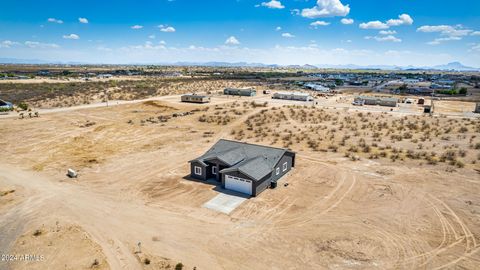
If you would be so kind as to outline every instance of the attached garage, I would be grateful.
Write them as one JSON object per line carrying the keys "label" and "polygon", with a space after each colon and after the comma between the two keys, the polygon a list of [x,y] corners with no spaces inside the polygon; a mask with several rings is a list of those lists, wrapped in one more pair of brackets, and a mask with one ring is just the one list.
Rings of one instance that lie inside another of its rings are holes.
{"label": "attached garage", "polygon": [[236,177],[229,175],[225,175],[225,188],[231,190],[250,195],[252,195],[252,181],[247,179]]}

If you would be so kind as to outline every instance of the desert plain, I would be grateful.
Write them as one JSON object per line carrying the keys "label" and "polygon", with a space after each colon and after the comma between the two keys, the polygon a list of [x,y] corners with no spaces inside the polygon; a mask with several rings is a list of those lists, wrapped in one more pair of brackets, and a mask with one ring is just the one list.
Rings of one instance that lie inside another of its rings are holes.
{"label": "desert plain", "polygon": [[[0,261],[0,269],[333,269],[478,269],[480,264],[480,121],[477,115],[464,113],[473,110],[475,103],[460,101],[438,101],[434,115],[424,114],[417,104],[403,104],[393,109],[376,106],[352,107],[353,94],[342,93],[332,97],[318,97],[315,102],[275,100],[262,92],[264,86],[234,81],[229,83],[213,81],[200,92],[212,94],[212,102],[205,104],[180,103],[180,94],[189,92],[200,83],[191,82],[137,96],[119,90],[113,85],[108,106],[102,99],[103,92],[74,93],[70,95],[43,96],[29,101],[39,109],[40,117],[20,119],[16,113],[0,118],[0,252],[7,254],[35,254],[36,260]],[[213,211],[202,206],[223,191],[216,184],[189,179],[190,168],[188,162],[205,152],[220,138],[236,140],[292,149],[297,155],[295,168],[274,188],[248,199],[229,214]],[[226,86],[255,86],[259,95],[254,97],[231,97],[218,94]],[[66,178],[67,168],[74,168],[80,175],[76,178]]]}

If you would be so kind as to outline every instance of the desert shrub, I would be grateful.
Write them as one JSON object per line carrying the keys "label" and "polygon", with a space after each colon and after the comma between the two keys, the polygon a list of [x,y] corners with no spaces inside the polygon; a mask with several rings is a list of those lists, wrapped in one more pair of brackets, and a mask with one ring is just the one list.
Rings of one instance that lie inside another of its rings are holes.
{"label": "desert shrub", "polygon": [[90,267],[91,268],[95,268],[99,266],[100,264],[98,260],[96,259],[95,258]]}
{"label": "desert shrub", "polygon": [[176,264],[175,269],[176,270],[182,270],[184,266],[181,262],[180,262]]}
{"label": "desert shrub", "polygon": [[29,107],[28,104],[27,104],[24,102],[19,102],[21,103],[17,104],[17,108],[18,107],[22,110],[28,110]]}
{"label": "desert shrub", "polygon": [[460,127],[458,131],[461,133],[465,133],[468,132],[468,128],[464,126]]}
{"label": "desert shrub", "polygon": [[463,168],[465,165],[462,161],[458,160],[456,161],[455,162],[455,166],[457,166],[459,168]]}
{"label": "desert shrub", "polygon": [[146,258],[143,260],[143,262],[145,265],[149,265],[151,263],[150,259]]}

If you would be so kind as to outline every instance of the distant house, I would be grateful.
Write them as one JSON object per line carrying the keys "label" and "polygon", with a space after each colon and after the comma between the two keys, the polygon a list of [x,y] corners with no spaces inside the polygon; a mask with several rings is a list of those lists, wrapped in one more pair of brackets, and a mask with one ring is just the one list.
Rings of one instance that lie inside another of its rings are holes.
{"label": "distant house", "polygon": [[208,103],[210,102],[210,98],[209,96],[192,94],[181,95],[181,100],[182,102],[197,103]]}
{"label": "distant house", "polygon": [[97,78],[102,79],[111,78],[114,76],[111,74],[99,74],[98,73]]}
{"label": "distant house", "polygon": [[316,91],[323,92],[330,92],[330,88],[324,86],[319,84],[310,83],[306,83],[308,84],[305,84],[305,88]]}
{"label": "distant house", "polygon": [[42,76],[46,76],[50,75],[50,71],[48,70],[41,70],[37,72],[37,75]]}
{"label": "distant house", "polygon": [[256,95],[256,91],[254,88],[250,87],[251,88],[225,88],[224,90],[224,94],[227,95],[246,96],[254,96]]}
{"label": "distant house", "polygon": [[0,101],[0,109],[3,110],[11,110],[13,109],[13,105],[12,103],[1,100]]}
{"label": "distant house", "polygon": [[203,155],[193,160],[189,161],[191,168],[191,177],[202,180],[213,179],[221,183],[223,188],[250,195],[256,196],[270,186],[276,185],[276,182],[293,168],[295,164],[295,153],[290,150],[221,139],[216,143]]}
{"label": "distant house", "polygon": [[355,104],[374,105],[387,106],[392,107],[396,107],[397,105],[398,99],[394,98],[381,97],[369,96],[358,96],[354,98],[354,102]]}
{"label": "distant house", "polygon": [[313,97],[309,94],[308,93],[296,92],[277,92],[272,95],[273,100],[274,99],[283,99],[288,100],[307,101],[313,101]]}

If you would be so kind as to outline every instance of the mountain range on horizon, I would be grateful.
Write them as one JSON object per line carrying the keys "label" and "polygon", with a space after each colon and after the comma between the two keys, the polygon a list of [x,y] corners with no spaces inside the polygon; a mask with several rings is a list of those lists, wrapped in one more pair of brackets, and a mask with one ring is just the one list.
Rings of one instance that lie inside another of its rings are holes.
{"label": "mountain range on horizon", "polygon": [[[177,62],[173,63],[135,63],[123,64],[119,63],[118,65],[159,65],[182,66],[197,66],[220,67],[259,67],[282,68],[311,69],[360,69],[383,70],[430,70],[453,71],[480,71],[480,68],[474,67],[466,66],[459,62],[451,62],[443,65],[427,66],[414,66],[410,65],[408,66],[386,65],[362,65],[350,64],[342,65],[322,64],[310,65],[312,64],[296,65],[284,65],[259,63],[239,62]],[[0,64],[24,64],[43,65],[49,64],[62,65],[103,65],[100,63],[94,63],[70,61],[66,62],[56,61],[51,61],[36,59],[1,58],[0,59]],[[116,64],[107,64],[111,66]]]}

